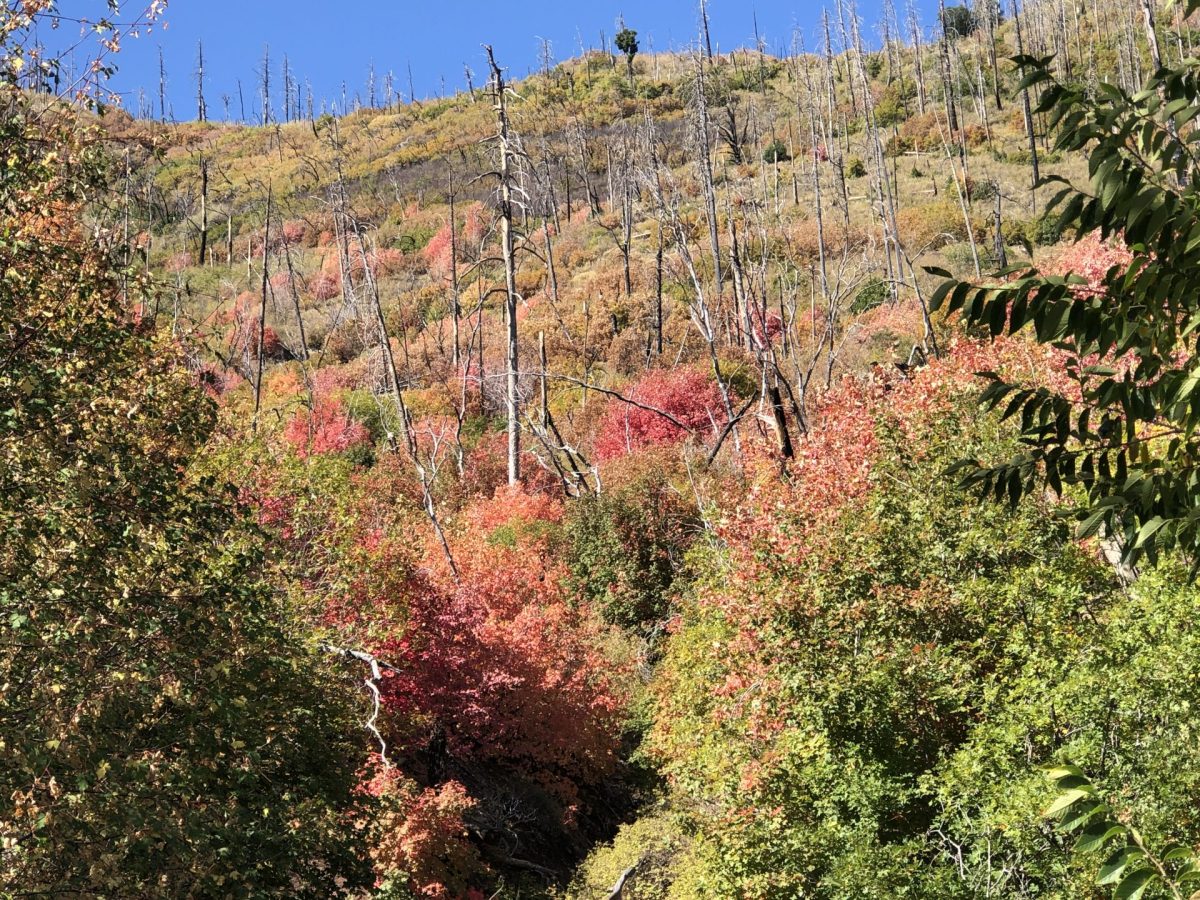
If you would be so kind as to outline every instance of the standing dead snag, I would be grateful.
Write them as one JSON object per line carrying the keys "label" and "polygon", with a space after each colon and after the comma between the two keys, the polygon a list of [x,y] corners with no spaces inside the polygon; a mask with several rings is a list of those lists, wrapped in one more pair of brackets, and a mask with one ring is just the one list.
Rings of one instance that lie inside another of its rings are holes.
{"label": "standing dead snag", "polygon": [[[1031,173],[1031,191],[1035,192],[1040,179],[1037,145],[1029,91],[1028,87],[1023,87],[1022,92],[1022,107],[1023,119],[1030,149]],[[1022,29],[1021,13],[1017,5],[1017,0],[1011,0],[1010,9],[1015,31],[1016,45],[1018,56],[1023,56],[1025,52]]]}
{"label": "standing dead snag", "polygon": [[198,41],[197,80],[197,113],[198,121],[202,122],[207,122],[207,107],[204,90],[205,81],[204,58],[202,42]]}
{"label": "standing dead snag", "polygon": [[447,187],[449,207],[450,244],[451,306],[452,330],[452,363],[456,368],[460,362],[460,292],[458,274],[458,258],[454,179],[452,165],[447,171]]}
{"label": "standing dead snag", "polygon": [[268,190],[264,223],[262,257],[261,300],[258,326],[257,361],[254,396],[254,412],[251,430],[256,433],[261,403],[261,397],[264,363],[265,335],[265,321],[269,283],[268,260],[270,229],[270,219],[272,210],[273,186],[269,185]]}
{"label": "standing dead snag", "polygon": [[520,482],[520,435],[518,383],[518,339],[516,315],[517,292],[515,278],[515,263],[513,229],[513,176],[512,165],[513,149],[507,107],[506,87],[502,73],[496,62],[491,45],[484,45],[492,72],[491,84],[497,121],[496,139],[499,154],[498,187],[500,236],[506,283],[506,318],[507,340],[506,405],[508,429],[508,483],[512,485]]}
{"label": "standing dead snag", "polygon": [[209,227],[208,206],[209,168],[208,162],[201,152],[199,160],[201,183],[200,203],[201,207],[200,241],[198,259],[198,263],[201,267],[205,265],[208,251]]}
{"label": "standing dead snag", "polygon": [[693,91],[694,117],[692,124],[698,153],[697,164],[703,189],[714,272],[714,294],[716,306],[720,308],[723,277],[721,263],[716,200],[711,157],[710,129],[707,92],[702,61],[697,54],[695,60],[695,75]]}

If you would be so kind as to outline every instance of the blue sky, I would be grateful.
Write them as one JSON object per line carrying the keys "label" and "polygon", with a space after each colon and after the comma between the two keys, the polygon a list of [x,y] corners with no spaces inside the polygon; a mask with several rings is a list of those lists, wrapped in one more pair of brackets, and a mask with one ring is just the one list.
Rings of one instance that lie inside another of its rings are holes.
{"label": "blue sky", "polygon": [[[209,117],[223,117],[222,93],[230,96],[234,118],[238,115],[237,80],[241,78],[248,116],[259,108],[256,87],[264,46],[270,45],[274,83],[280,83],[284,53],[301,82],[308,78],[317,97],[340,101],[343,80],[351,97],[358,91],[365,97],[368,68],[373,62],[380,85],[387,71],[393,71],[397,89],[407,95],[409,64],[417,96],[437,96],[445,79],[447,93],[464,85],[463,63],[475,70],[477,85],[484,81],[485,60],[480,44],[493,43],[500,63],[516,78],[537,67],[539,38],[549,39],[558,60],[578,55],[580,42],[597,47],[602,29],[611,41],[617,17],[623,15],[628,26],[638,31],[642,49],[679,49],[695,38],[699,19],[695,0],[644,0],[640,2],[527,0],[484,2],[480,0],[356,0],[169,0],[165,27],[124,47],[114,85],[134,112],[140,88],[157,108],[158,48],[162,47],[168,75],[168,102],[178,119],[195,117],[195,61],[197,40],[204,40]],[[709,0],[712,40],[722,48],[753,45],[755,14],[761,34],[773,52],[790,42],[793,29],[815,30],[824,3],[807,0]],[[882,0],[859,0],[868,39],[874,41]],[[63,14],[96,15],[102,0],[61,0]],[[915,0],[927,27],[935,20],[936,0]],[[122,13],[129,16],[144,6],[143,0],[123,0]],[[63,34],[77,35],[76,26],[63,23]],[[893,0],[902,16],[907,0]]]}

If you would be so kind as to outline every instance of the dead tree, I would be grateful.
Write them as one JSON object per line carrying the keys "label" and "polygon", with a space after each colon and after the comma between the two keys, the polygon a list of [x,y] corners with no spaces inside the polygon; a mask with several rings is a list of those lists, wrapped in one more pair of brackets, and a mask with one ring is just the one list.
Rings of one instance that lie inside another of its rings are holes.
{"label": "dead tree", "polygon": [[264,45],[264,53],[260,78],[260,94],[261,104],[260,123],[264,125],[269,124],[271,117],[270,82],[270,66],[269,45]]}
{"label": "dead tree", "polygon": [[163,50],[160,44],[158,51],[159,73],[159,94],[160,120],[164,122],[167,121],[166,87],[167,81],[166,71]]}
{"label": "dead tree", "polygon": [[909,27],[913,42],[913,51],[918,103],[918,109],[923,116],[926,109],[926,93],[924,71],[922,37],[920,21],[912,0],[909,0],[908,9]]}
{"label": "dead tree", "polygon": [[450,261],[451,291],[452,347],[452,363],[456,368],[460,362],[460,295],[458,271],[458,255],[454,176],[453,167],[448,165],[447,176],[447,187],[449,207],[450,245],[451,254]]}
{"label": "dead tree", "polygon": [[203,154],[200,154],[199,163],[201,181],[200,204],[201,208],[200,241],[198,259],[198,263],[201,267],[205,265],[208,249],[209,227],[208,209],[209,165]]}
{"label": "dead tree", "polygon": [[508,441],[508,481],[510,485],[520,482],[520,462],[519,377],[518,336],[516,311],[518,295],[516,288],[513,213],[515,186],[513,163],[514,148],[507,106],[507,87],[490,45],[484,45],[492,75],[491,84],[497,127],[496,141],[499,167],[495,174],[498,178],[498,206],[501,249],[505,269],[507,348],[506,399]]}
{"label": "dead tree", "polygon": [[988,57],[992,74],[992,91],[997,110],[1003,110],[1000,81],[1000,71],[997,58],[995,29],[998,11],[998,0],[977,0],[977,19],[982,18],[986,27],[988,47]]}
{"label": "dead tree", "polygon": [[721,262],[716,200],[712,165],[707,93],[703,63],[697,54],[694,61],[695,69],[692,96],[692,129],[697,151],[697,166],[702,185],[707,218],[714,275],[714,300],[719,309],[723,282]]}
{"label": "dead tree", "polygon": [[207,109],[204,90],[204,80],[205,76],[204,63],[203,46],[202,42],[198,41],[197,90],[197,102],[198,120],[201,122],[207,122]]}
{"label": "dead tree", "polygon": [[943,85],[944,99],[950,132],[955,133],[959,131],[959,124],[953,75],[950,56],[950,41],[946,26],[947,18],[946,13],[945,0],[939,0],[939,8],[940,56]]}
{"label": "dead tree", "polygon": [[[1031,189],[1035,191],[1040,179],[1039,164],[1035,130],[1029,89],[1025,86],[1022,90],[1022,107],[1024,124],[1028,139],[1031,157]],[[1021,13],[1017,4],[1017,0],[1011,0],[1010,9],[1014,24],[1017,52],[1019,56],[1025,53],[1022,29]]]}
{"label": "dead tree", "polygon": [[269,185],[266,204],[266,211],[264,219],[262,258],[261,297],[257,341],[257,363],[254,390],[254,410],[251,430],[256,434],[261,404],[261,395],[265,357],[265,323],[269,283],[268,258],[273,191],[273,187]]}

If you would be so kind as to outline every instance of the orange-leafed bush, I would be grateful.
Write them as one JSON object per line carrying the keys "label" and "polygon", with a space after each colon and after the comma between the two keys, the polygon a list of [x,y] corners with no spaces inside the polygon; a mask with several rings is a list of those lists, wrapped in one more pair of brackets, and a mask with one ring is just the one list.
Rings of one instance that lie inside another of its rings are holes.
{"label": "orange-leafed bush", "polygon": [[[803,260],[815,260],[819,257],[820,247],[820,231],[815,220],[802,220],[791,227],[786,238],[788,251]],[[858,249],[866,244],[866,234],[853,224],[848,231],[842,224],[825,222],[824,230],[825,252],[829,254],[839,254],[848,249]]]}
{"label": "orange-leafed bush", "polygon": [[616,458],[642,447],[679,442],[690,434],[706,434],[725,423],[725,414],[719,390],[707,373],[696,367],[683,367],[673,370],[659,370],[650,373],[624,395],[642,406],[614,399],[610,402],[595,442],[595,456],[601,461]]}
{"label": "orange-leafed bush", "polygon": [[370,852],[379,875],[391,879],[403,879],[416,896],[449,900],[481,898],[482,894],[470,887],[470,880],[485,870],[478,853],[471,843],[463,817],[477,805],[464,786],[456,781],[422,789],[396,769],[381,766],[365,786],[366,791],[379,800],[382,808],[376,823],[380,836]]}

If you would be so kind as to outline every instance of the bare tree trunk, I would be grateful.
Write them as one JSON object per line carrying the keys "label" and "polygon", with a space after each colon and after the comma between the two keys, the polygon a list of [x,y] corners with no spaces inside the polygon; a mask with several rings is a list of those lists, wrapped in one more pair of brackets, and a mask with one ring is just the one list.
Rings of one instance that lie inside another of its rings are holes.
{"label": "bare tree trunk", "polygon": [[506,87],[502,73],[495,60],[491,46],[485,46],[492,72],[495,111],[497,116],[499,156],[500,239],[506,278],[507,382],[508,456],[508,483],[512,485],[520,482],[520,440],[518,367],[519,363],[516,313],[517,293],[515,279],[515,261],[512,214],[511,136],[506,101]]}
{"label": "bare tree trunk", "polygon": [[204,82],[205,76],[203,47],[202,42],[198,42],[197,92],[197,110],[198,120],[203,123],[207,121],[207,109],[204,91]]}
{"label": "bare tree trunk", "polygon": [[914,49],[915,72],[917,84],[918,100],[918,106],[920,113],[924,115],[926,108],[926,93],[923,58],[923,50],[921,28],[919,18],[911,0],[908,7],[908,14]]}
{"label": "bare tree trunk", "polygon": [[167,120],[166,95],[166,71],[163,50],[160,44],[158,49],[159,65],[159,90],[160,120],[164,122]]}
{"label": "bare tree trunk", "polygon": [[451,248],[450,266],[451,270],[451,304],[452,326],[452,363],[456,368],[460,362],[460,294],[458,272],[457,232],[453,171],[452,167],[448,169],[447,178],[449,202],[449,213]]}
{"label": "bare tree trunk", "polygon": [[753,328],[753,320],[740,257],[737,232],[731,205],[727,204],[727,210],[730,245],[730,266],[733,282],[735,305],[738,317],[738,329],[742,334],[742,340],[738,342],[748,349],[753,350],[755,343]]}
{"label": "bare tree trunk", "polygon": [[289,293],[292,300],[298,328],[300,347],[300,358],[307,361],[310,356],[298,291],[296,287],[296,274],[291,257],[289,245],[285,242],[284,247],[286,264],[288,268],[288,275]]}
{"label": "bare tree trunk", "polygon": [[723,279],[721,264],[715,191],[712,170],[707,99],[703,66],[698,55],[695,61],[696,74],[694,102],[696,106],[695,130],[698,149],[698,163],[704,194],[714,272],[715,302],[718,309],[720,308]]}
{"label": "bare tree trunk", "polygon": [[208,162],[201,153],[200,158],[201,192],[200,196],[201,212],[200,241],[198,264],[204,266],[207,258],[209,231],[208,208],[207,202],[209,179]]}
{"label": "bare tree trunk", "polygon": [[[1038,155],[1029,89],[1022,89],[1022,101],[1023,117],[1027,134],[1031,156],[1031,190],[1035,192],[1040,179]],[[1011,0],[1010,7],[1015,29],[1016,43],[1018,55],[1025,55],[1022,29],[1021,14],[1017,5],[1017,0]]]}
{"label": "bare tree trunk", "polygon": [[992,73],[992,79],[993,97],[998,111],[1003,109],[1000,85],[1000,71],[997,58],[995,30],[996,18],[999,11],[997,3],[993,0],[984,0],[982,5],[987,27],[988,55]]}
{"label": "bare tree trunk", "polygon": [[664,322],[663,307],[663,257],[664,251],[663,228],[659,225],[656,255],[656,288],[654,333],[656,354],[661,356],[663,349],[663,326]]}
{"label": "bare tree trunk", "polygon": [[955,102],[955,92],[953,86],[953,76],[950,57],[949,40],[945,27],[946,17],[945,0],[939,0],[940,22],[940,35],[941,61],[943,85],[945,102],[950,131],[955,134],[959,129],[959,122]]}
{"label": "bare tree trunk", "polygon": [[266,206],[263,235],[261,293],[260,311],[258,324],[257,363],[254,392],[254,409],[251,432],[256,433],[261,405],[261,395],[265,355],[265,319],[267,308],[268,287],[269,283],[268,261],[270,230],[270,221],[272,209],[273,186],[269,185]]}
{"label": "bare tree trunk", "polygon": [[995,236],[994,241],[997,266],[1001,269],[1008,267],[1007,253],[1003,233],[1002,202],[1002,194],[1000,184],[995,182],[996,191],[994,213],[994,224]]}
{"label": "bare tree trunk", "polygon": [[699,7],[702,31],[707,59],[711,62],[713,58],[713,51],[709,27],[709,20],[707,12],[707,5],[706,0],[700,0]]}

